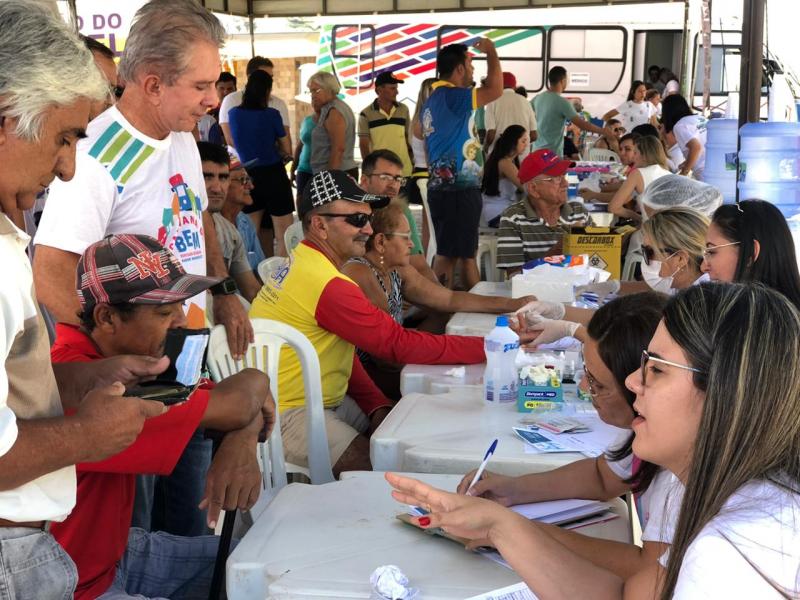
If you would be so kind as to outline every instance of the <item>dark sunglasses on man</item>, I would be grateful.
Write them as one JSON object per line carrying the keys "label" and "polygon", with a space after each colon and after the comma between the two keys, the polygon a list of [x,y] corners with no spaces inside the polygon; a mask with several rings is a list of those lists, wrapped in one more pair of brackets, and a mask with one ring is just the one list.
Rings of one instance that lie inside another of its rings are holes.
{"label": "dark sunglasses on man", "polygon": [[319,213],[320,216],[328,217],[341,218],[350,225],[359,229],[364,227],[371,222],[372,215],[370,214],[358,212],[356,213],[347,214],[337,213]]}

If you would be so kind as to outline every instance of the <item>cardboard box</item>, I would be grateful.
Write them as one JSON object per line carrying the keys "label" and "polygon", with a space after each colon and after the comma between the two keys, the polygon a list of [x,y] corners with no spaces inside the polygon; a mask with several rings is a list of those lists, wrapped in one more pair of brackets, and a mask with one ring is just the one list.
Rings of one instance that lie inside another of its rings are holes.
{"label": "cardboard box", "polygon": [[614,229],[592,227],[582,228],[573,228],[570,233],[563,238],[563,253],[569,255],[588,254],[590,265],[610,272],[612,279],[620,280],[622,271],[622,263],[627,245],[627,238],[635,229],[629,226]]}

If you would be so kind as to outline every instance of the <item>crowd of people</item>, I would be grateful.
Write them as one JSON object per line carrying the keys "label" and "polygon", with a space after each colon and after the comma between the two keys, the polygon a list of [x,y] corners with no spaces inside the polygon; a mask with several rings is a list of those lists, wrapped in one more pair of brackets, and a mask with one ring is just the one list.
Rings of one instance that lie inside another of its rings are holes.
{"label": "crowd of people", "polygon": [[[174,340],[202,334],[210,322],[224,327],[232,356],[242,357],[253,339],[252,317],[288,323],[308,339],[319,357],[325,424],[333,473],[371,469],[369,439],[400,398],[399,373],[404,364],[473,364],[485,361],[483,337],[443,335],[446,316],[461,311],[517,315],[514,327],[527,350],[570,335],[583,343],[584,375],[580,383],[603,421],[627,431],[598,458],[516,478],[486,471],[472,489],[473,471],[452,494],[400,475],[386,474],[397,499],[429,511],[416,522],[495,547],[540,598],[796,597],[800,592],[800,372],[800,276],[789,226],[775,205],[756,199],[722,206],[719,191],[704,183],[705,119],[690,108],[671,69],[654,66],[598,124],[567,96],[567,69],[551,67],[546,90],[529,102],[513,73],[503,71],[493,42],[481,38],[474,47],[486,57],[487,76],[476,86],[470,49],[457,43],[437,51],[437,78],[423,82],[414,112],[396,99],[403,79],[385,71],[375,78],[376,98],[356,115],[341,97],[336,75],[320,70],[307,81],[313,114],[303,120],[294,146],[286,103],[272,94],[274,64],[262,56],[248,61],[244,88],[218,67],[226,33],[216,16],[192,0],[152,0],[138,9],[117,67],[114,54],[94,39],[82,38],[46,6],[21,0],[0,0],[0,259],[7,275],[0,299],[0,596],[12,598],[206,598],[219,544],[213,532],[222,510],[248,510],[262,487],[255,446],[271,434],[278,410],[286,459],[301,466],[309,462],[301,360],[288,346],[281,349],[275,402],[266,374],[249,368],[215,383],[201,376],[186,384],[164,354]],[[641,256],[640,279],[589,287],[605,303],[596,310],[526,298],[495,298],[468,292],[481,279],[475,256],[480,226],[497,227],[497,265],[511,277],[533,259],[562,253],[564,234],[590,220],[587,202],[607,202],[611,212],[639,227],[629,250]],[[605,500],[630,492],[636,496],[643,546],[603,541],[524,519],[506,508],[518,503],[577,497]],[[592,136],[624,164],[623,178],[569,199],[566,175]],[[427,204],[434,230],[419,233],[408,202]],[[283,244],[297,212],[303,239],[293,250]],[[148,399],[154,380],[168,382],[169,403]],[[272,253],[288,258],[262,279],[258,267]],[[433,266],[424,257],[430,237],[437,243]]]}

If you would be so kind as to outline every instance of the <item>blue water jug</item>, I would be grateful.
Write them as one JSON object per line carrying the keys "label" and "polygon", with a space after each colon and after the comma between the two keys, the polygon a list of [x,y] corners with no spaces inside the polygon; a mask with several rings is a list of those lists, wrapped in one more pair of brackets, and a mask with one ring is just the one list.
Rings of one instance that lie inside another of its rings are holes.
{"label": "blue water jug", "polygon": [[735,203],[736,189],[736,159],[738,135],[738,119],[722,119],[718,118],[709,120],[707,126],[707,134],[705,168],[703,174],[703,181],[719,189],[726,203]]}
{"label": "blue water jug", "polygon": [[778,122],[747,123],[740,129],[741,147],[738,157],[740,168],[738,186],[741,200],[755,198],[766,200],[776,205],[787,218],[800,214],[800,123]]}

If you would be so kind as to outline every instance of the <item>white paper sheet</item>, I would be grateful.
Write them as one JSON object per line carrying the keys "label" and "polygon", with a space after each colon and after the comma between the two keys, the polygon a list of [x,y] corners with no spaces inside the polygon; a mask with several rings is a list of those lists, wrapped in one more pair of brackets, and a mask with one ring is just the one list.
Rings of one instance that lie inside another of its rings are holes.
{"label": "white paper sheet", "polygon": [[538,600],[537,596],[525,584],[521,582],[520,583],[468,598],[467,600]]}

